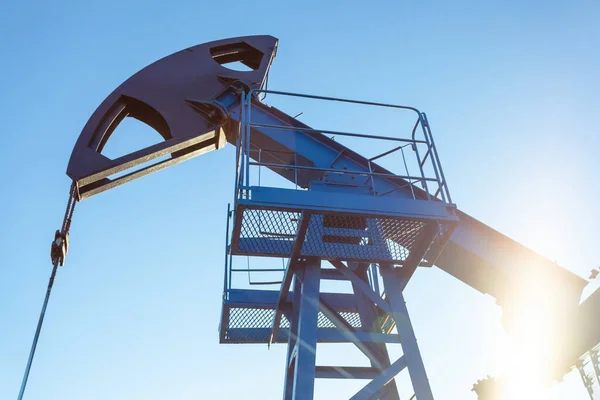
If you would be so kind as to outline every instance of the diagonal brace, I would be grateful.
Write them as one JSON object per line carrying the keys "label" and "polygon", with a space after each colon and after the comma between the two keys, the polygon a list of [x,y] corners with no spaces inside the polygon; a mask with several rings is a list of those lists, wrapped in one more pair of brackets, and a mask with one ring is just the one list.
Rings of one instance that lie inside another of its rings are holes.
{"label": "diagonal brace", "polygon": [[321,298],[319,302],[320,304],[320,310],[339,330],[342,334],[344,336],[351,342],[366,356],[373,362],[376,367],[380,369],[384,368],[376,356],[369,347],[369,345],[358,338],[353,327],[332,308],[328,305],[326,301]]}
{"label": "diagonal brace", "polygon": [[387,368],[378,376],[370,382],[351,398],[350,400],[368,400],[373,399],[373,396],[377,395],[380,389],[384,387],[389,382],[400,372],[407,366],[407,365],[403,355],[401,358],[396,361]]}
{"label": "diagonal brace", "polygon": [[347,267],[340,261],[335,260],[331,260],[330,263],[338,270],[344,275],[372,301],[384,311],[384,312],[389,313],[391,312],[391,308],[389,304],[385,301],[365,282],[361,279],[351,270]]}
{"label": "diagonal brace", "polygon": [[311,214],[311,212],[303,212],[298,225],[296,237],[288,263],[284,277],[282,281],[278,299],[275,309],[275,314],[273,322],[272,331],[269,341],[269,347],[273,342],[276,337],[277,339],[282,312],[282,307],[287,298],[293,277],[295,273],[295,269],[299,262],[298,258],[305,238]]}

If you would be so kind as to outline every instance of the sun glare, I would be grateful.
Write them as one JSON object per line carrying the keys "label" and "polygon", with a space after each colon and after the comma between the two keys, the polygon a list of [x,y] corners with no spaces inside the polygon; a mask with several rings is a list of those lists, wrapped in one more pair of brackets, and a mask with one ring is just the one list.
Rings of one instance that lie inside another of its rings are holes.
{"label": "sun glare", "polygon": [[498,346],[497,350],[501,400],[529,400],[536,399],[545,400],[550,398],[549,384],[554,377],[560,346],[560,330],[565,321],[559,315],[564,315],[564,311],[556,298],[551,294],[559,292],[558,283],[542,277],[522,276],[520,288],[515,288],[514,296],[509,305],[504,307],[503,312],[509,314],[505,316],[505,324],[509,325],[510,334],[498,338]]}

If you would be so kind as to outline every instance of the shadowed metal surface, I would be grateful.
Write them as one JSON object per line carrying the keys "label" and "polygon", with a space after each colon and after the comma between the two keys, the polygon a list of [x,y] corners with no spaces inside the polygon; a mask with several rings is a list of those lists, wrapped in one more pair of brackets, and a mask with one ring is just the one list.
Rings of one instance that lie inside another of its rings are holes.
{"label": "shadowed metal surface", "polygon": [[[235,81],[241,89],[258,88],[263,84],[277,46],[277,39],[270,36],[248,36],[217,41],[199,45],[177,52],[154,63],[136,73],[111,93],[95,111],[85,126],[76,143],[67,168],[67,173],[78,185],[80,198],[87,197],[157,170],[211,150],[222,148],[226,144],[222,129],[227,119],[227,109],[213,99]],[[127,117],[135,118],[153,128],[164,138],[163,142],[113,160],[102,154],[103,148],[122,120]],[[146,168],[141,172],[135,172],[111,181],[110,176],[164,156],[170,156],[169,160]],[[225,64],[236,61],[242,62],[254,70],[248,71],[238,71],[227,68]]]}

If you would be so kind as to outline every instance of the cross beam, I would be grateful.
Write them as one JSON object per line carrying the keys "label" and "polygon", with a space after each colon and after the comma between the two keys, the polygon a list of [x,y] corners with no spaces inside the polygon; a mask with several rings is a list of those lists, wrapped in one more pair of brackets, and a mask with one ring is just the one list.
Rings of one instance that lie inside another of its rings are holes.
{"label": "cross beam", "polygon": [[[352,283],[355,295],[342,298],[354,302],[360,318],[360,327],[350,322],[327,301],[331,293],[320,293],[320,281],[327,278],[322,276],[321,259],[309,258],[304,262],[296,263],[285,299],[291,299],[288,317],[290,323],[286,366],[284,400],[313,399],[315,379],[354,379],[369,380],[361,390],[350,398],[357,400],[372,399],[399,400],[394,377],[404,370],[408,370],[416,400],[433,400],[432,394],[402,293],[407,278],[400,268],[384,265],[378,267],[387,295],[387,302],[374,289],[367,276],[368,263],[348,266],[341,262],[332,262],[336,269]],[[369,360],[371,367],[353,366],[316,366],[317,343],[325,344],[329,342],[353,343]],[[388,343],[400,343],[404,354],[400,358],[391,362],[387,348]],[[397,332],[383,333],[379,312],[395,321]],[[333,324],[334,328],[319,326],[320,314]]]}

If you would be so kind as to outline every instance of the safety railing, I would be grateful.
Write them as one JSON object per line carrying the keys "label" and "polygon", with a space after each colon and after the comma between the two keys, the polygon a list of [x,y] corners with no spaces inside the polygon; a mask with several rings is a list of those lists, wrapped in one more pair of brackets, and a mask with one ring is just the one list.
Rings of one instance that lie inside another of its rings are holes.
{"label": "safety railing", "polygon": [[[273,170],[293,171],[293,177],[287,177],[299,189],[298,175],[302,173],[313,172],[325,174],[364,177],[366,182],[370,181],[373,191],[379,196],[385,196],[399,190],[409,190],[413,198],[430,200],[435,199],[450,203],[452,201],[426,114],[413,107],[347,99],[258,89],[241,94],[239,131],[236,154],[235,202],[239,198],[248,198],[250,194],[252,168],[258,168],[258,178],[257,185],[261,186],[261,169],[266,168]],[[362,105],[403,111],[414,112],[417,117],[411,132],[407,132],[407,137],[397,137],[319,129],[293,124],[282,125],[253,121],[252,116],[259,93],[318,100]],[[294,151],[277,149],[255,148],[251,146],[252,131],[257,129],[264,130],[276,130],[281,133],[302,132],[312,134],[332,135],[353,138],[390,142],[395,143],[393,147],[365,160],[363,168],[353,170],[334,167],[336,159],[330,166],[308,165],[299,165],[297,161],[298,154]],[[391,155],[397,155],[401,158],[404,171],[399,174],[388,171],[375,162]],[[381,179],[394,182],[393,189],[377,192],[377,184]],[[412,175],[409,171],[409,163],[411,168],[419,172]]]}
{"label": "safety railing", "polygon": [[[264,285],[278,285],[285,272],[286,259],[281,260],[281,267],[264,268],[264,256],[257,264],[258,268],[251,266],[256,257],[236,256],[231,255],[231,231],[235,217],[238,199],[250,198],[251,188],[263,185],[262,170],[266,168],[272,170],[282,169],[288,172],[286,176],[295,189],[300,189],[299,178],[300,174],[310,172],[344,175],[360,176],[365,178],[364,183],[369,182],[377,196],[386,196],[400,190],[406,190],[416,199],[437,200],[449,203],[452,201],[426,114],[413,107],[267,90],[253,90],[241,95],[239,117],[240,123],[236,146],[235,181],[234,207],[228,209],[224,277],[224,295],[226,299],[231,289],[240,289],[239,280],[241,275],[247,275],[248,280],[241,285],[246,288]],[[274,124],[252,120],[254,109],[262,105],[258,99],[259,93],[354,104],[392,109],[416,114],[416,121],[408,126],[404,136],[386,136],[371,134],[312,128],[299,124]],[[352,170],[341,168],[335,166],[337,159],[344,155],[343,149],[329,166],[317,165],[300,165],[298,161],[302,155],[292,149],[252,147],[252,132],[257,129],[262,130],[276,130],[282,135],[302,132],[313,135],[330,135],[390,143],[391,147],[369,158],[361,158],[363,167]],[[383,158],[396,156],[404,170],[398,174],[383,168],[379,163]],[[374,264],[368,271],[370,284],[376,292],[381,293],[377,269]],[[386,187],[392,188],[384,192],[377,190],[377,185],[383,183],[382,179],[395,183]],[[278,279],[255,279],[256,274],[262,277],[267,275]],[[418,172],[411,175],[410,170]]]}
{"label": "safety railing", "polygon": [[[231,209],[231,204],[228,204],[226,226],[224,278],[224,284],[223,288],[224,298],[227,299],[231,288],[240,289],[242,285],[233,285],[234,275],[247,275],[247,281],[244,286],[249,287],[276,285],[280,285],[286,268],[286,259],[280,259],[282,263],[280,267],[274,267],[268,268],[262,267],[256,268],[250,264],[257,257],[241,256],[236,256],[234,262],[234,257],[231,251],[231,239],[230,235],[235,211]],[[272,277],[276,275],[276,279],[257,279],[255,274],[267,274]],[[265,265],[264,258],[261,265]]]}

